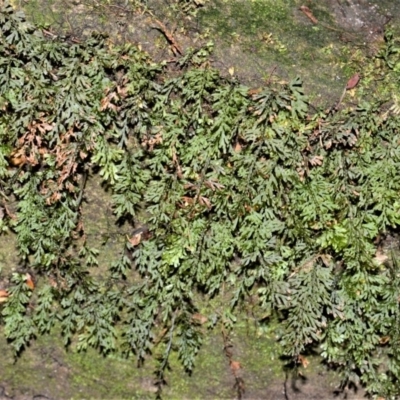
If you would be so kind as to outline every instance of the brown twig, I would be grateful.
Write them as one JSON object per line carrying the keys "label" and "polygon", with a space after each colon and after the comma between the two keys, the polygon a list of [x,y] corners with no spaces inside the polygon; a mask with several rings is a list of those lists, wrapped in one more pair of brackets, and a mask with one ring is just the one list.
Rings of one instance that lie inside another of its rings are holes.
{"label": "brown twig", "polygon": [[42,30],[42,31],[44,34],[53,38],[57,38],[57,35],[48,30],[44,29],[43,27]]}
{"label": "brown twig", "polygon": [[175,56],[183,54],[182,50],[180,46],[177,42],[172,33],[167,29],[163,23],[156,18],[154,16],[154,20],[158,26],[154,28],[157,29],[161,31],[166,38],[169,43],[170,43],[171,47],[172,50]]}
{"label": "brown twig", "polygon": [[310,9],[306,6],[301,6],[300,9],[314,24],[318,24],[318,21],[313,14]]}
{"label": "brown twig", "polygon": [[[299,9],[311,20],[313,24],[317,25],[318,24],[322,26],[327,29],[338,32],[343,32],[343,30],[341,29],[335,28],[331,26],[321,22],[316,19],[309,7],[302,5]],[[347,33],[348,35],[354,38],[355,38],[355,36],[348,32]]]}

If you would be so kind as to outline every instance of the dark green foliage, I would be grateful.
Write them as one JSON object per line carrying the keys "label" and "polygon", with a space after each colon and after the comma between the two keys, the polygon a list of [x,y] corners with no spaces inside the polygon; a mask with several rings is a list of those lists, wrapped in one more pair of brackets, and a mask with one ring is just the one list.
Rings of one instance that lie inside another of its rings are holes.
{"label": "dark green foliage", "polygon": [[[119,350],[143,360],[153,351],[160,362],[156,382],[163,384],[170,354],[176,350],[185,369],[191,371],[204,334],[204,318],[198,311],[205,306],[210,328],[220,323],[232,329],[237,308],[251,296],[260,315],[280,318],[283,352],[297,362],[311,348],[321,344],[326,361],[339,366],[347,380],[358,374],[372,394],[399,395],[396,383],[400,377],[399,334],[399,274],[396,262],[387,268],[374,262],[377,236],[399,227],[400,155],[399,117],[371,101],[354,110],[310,116],[299,78],[286,85],[272,86],[253,92],[236,82],[224,80],[207,62],[212,45],[190,51],[173,66],[152,63],[149,57],[135,47],[109,48],[103,36],[97,35],[80,45],[47,38],[24,22],[23,17],[7,6],[0,12],[0,167],[2,214],[1,229],[15,231],[24,272],[14,273],[2,311],[2,324],[17,353],[36,335],[46,333],[59,321],[66,344],[74,341],[81,350],[93,345],[104,353]],[[147,226],[127,240],[120,257],[96,278],[90,274],[90,268],[97,265],[97,249],[87,247],[81,213],[88,175],[99,172],[112,196],[115,217],[135,229]],[[389,33],[389,44],[381,56],[398,75],[398,52]],[[221,300],[222,312],[206,309],[210,298]],[[35,288],[29,285],[25,270],[36,276]]]}

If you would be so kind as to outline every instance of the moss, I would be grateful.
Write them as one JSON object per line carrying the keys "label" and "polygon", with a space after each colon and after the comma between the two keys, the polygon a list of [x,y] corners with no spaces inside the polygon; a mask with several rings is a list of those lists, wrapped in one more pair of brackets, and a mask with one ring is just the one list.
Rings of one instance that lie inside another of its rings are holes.
{"label": "moss", "polygon": [[[304,2],[297,0],[231,0],[212,0],[197,13],[196,34],[204,35],[216,42],[215,56],[228,68],[233,67],[241,80],[250,85],[262,85],[272,79],[287,80],[300,76],[305,84],[305,90],[314,104],[326,103],[339,98],[350,74],[360,64],[352,58],[355,51],[360,47],[364,56],[369,52],[368,46],[364,46],[365,38],[363,34],[346,36],[347,32],[337,24],[332,11],[333,7],[329,1],[322,1],[309,6],[319,22],[316,26],[298,9]],[[77,5],[69,1],[51,0],[32,0],[22,6],[33,22],[44,24],[50,23],[58,30],[88,34],[91,29],[107,29],[111,35],[117,35],[114,39],[123,37],[127,31],[134,32],[142,37],[130,38],[140,42],[151,40],[150,46],[156,54],[165,51],[165,38],[161,35],[155,35],[154,29],[138,28],[141,24],[147,25],[148,21],[125,20],[123,14],[118,11],[120,6],[112,1],[82,2]],[[150,0],[146,3],[163,22],[176,16],[176,10],[166,8],[165,3],[159,0]],[[397,11],[390,1],[379,2],[381,12],[396,15]],[[191,27],[182,20],[172,22],[171,26],[179,25],[181,30],[190,36]],[[118,30],[119,22],[123,23],[123,34]],[[197,45],[197,37],[191,45]],[[181,37],[176,33],[178,41]],[[184,42],[189,38],[182,38]]]}
{"label": "moss", "polygon": [[[220,44],[221,55],[228,46],[243,61],[242,68],[248,76],[250,67],[246,55],[255,55],[260,73],[265,81],[270,78],[274,63],[279,64],[279,74],[289,78],[299,74],[306,82],[306,87],[314,97],[325,91],[330,98],[339,97],[347,78],[368,61],[363,52],[338,42],[338,33],[321,26],[312,26],[298,11],[298,3],[294,1],[274,1],[270,0],[244,1],[215,1],[215,7],[206,9],[200,14],[200,22],[214,31],[213,36]],[[125,359],[112,355],[104,358],[92,349],[84,353],[78,353],[71,349],[67,351],[63,348],[58,332],[41,338],[29,348],[15,364],[1,330],[0,335],[0,351],[3,355],[2,368],[2,379],[11,394],[16,395],[23,393],[37,394],[41,393],[58,398],[153,398],[154,390],[152,375],[155,365],[151,358],[141,370],[135,367],[135,359]],[[221,398],[234,397],[234,380],[223,352],[223,342],[218,332],[205,332],[205,342],[196,360],[196,368],[191,376],[186,375],[174,354],[171,360],[171,370],[167,373],[168,385],[164,390],[165,398]],[[262,332],[243,321],[238,324],[232,337],[234,355],[242,365],[244,378],[250,392],[258,393],[284,378],[283,363],[278,357],[279,349],[274,338],[273,323],[267,332]],[[100,266],[92,272],[99,275],[118,256],[119,246],[124,239],[122,225],[120,232],[110,232],[108,227],[115,225],[109,205],[110,200],[99,181],[90,181],[88,188],[89,192],[84,209],[85,225],[90,245],[100,249]],[[58,23],[60,15],[53,11],[51,1],[43,13],[43,1],[31,0],[25,7],[34,22],[41,24]],[[14,237],[10,235],[3,237],[0,263],[7,272],[18,265]],[[324,372],[319,358],[309,356],[310,364],[304,373],[311,377]],[[331,16],[322,5],[315,9],[316,17],[327,24],[333,24]],[[332,374],[332,382],[338,378]]]}
{"label": "moss", "polygon": [[[221,1],[217,1],[214,6],[200,13],[201,23],[213,31],[213,36],[218,43],[219,39],[226,44],[232,41],[232,35],[235,34],[241,48],[253,58],[257,60],[252,66],[257,65],[260,73],[265,66],[279,65],[278,75],[282,74],[290,79],[300,75],[306,82],[306,87],[312,94],[321,93],[323,89],[335,82],[335,75],[341,75],[340,66],[340,61],[345,61],[340,51],[343,46],[337,42],[337,33],[321,26],[313,26],[298,10],[298,6],[295,1],[279,1],[263,0],[248,2],[237,0],[227,4]],[[331,22],[331,15],[323,8],[319,6],[317,15],[321,20]],[[332,51],[327,54],[320,50],[328,47],[332,46]],[[250,65],[236,66],[234,67],[245,70]],[[268,73],[264,73],[264,80],[269,79]],[[248,64],[251,62],[251,58],[246,60]],[[338,95],[341,88],[337,88]]]}
{"label": "moss", "polygon": [[356,71],[360,71],[368,60],[370,50],[363,34],[350,33],[339,26],[332,13],[332,6],[324,1],[312,5],[312,12],[319,22],[315,26],[299,9],[303,2],[286,0],[286,1],[259,0],[246,2],[239,0],[227,2],[219,0],[211,2],[213,5],[202,11],[199,17],[200,23],[211,31],[211,35],[217,43],[216,52],[226,63],[231,62],[241,78],[251,76],[254,84],[255,75],[261,76],[264,82],[276,76],[280,79],[290,80],[297,76],[302,78],[306,92],[313,104],[327,103],[331,106],[335,99],[339,99],[348,78]]}
{"label": "moss", "polygon": [[[52,0],[48,0],[44,1],[40,0],[31,0],[24,3],[23,8],[30,21],[36,25],[41,26],[56,26],[60,23],[61,19],[61,15],[59,12],[55,12],[53,7],[55,2]],[[15,0],[11,0],[11,4],[13,4],[17,8],[21,6],[20,2]]]}
{"label": "moss", "polygon": [[[84,397],[90,399],[141,399],[154,398],[153,372],[155,368],[155,361],[150,358],[142,368],[137,368],[134,358],[126,359],[116,355],[102,356],[94,349],[79,353],[72,348],[66,350],[61,343],[58,329],[53,334],[40,337],[21,356],[15,364],[10,348],[5,342],[2,330],[0,334],[0,350],[3,356],[2,363],[2,380],[9,394],[15,396],[40,394],[54,398],[62,398],[76,399]],[[171,356],[171,367],[167,374],[167,384],[163,391],[163,399],[179,399],[230,398],[234,397],[234,379],[229,368],[229,363],[223,352],[223,341],[217,331],[206,333],[204,345],[197,356],[195,368],[191,376],[185,373],[175,353]],[[282,378],[282,363],[278,359],[276,342],[268,336],[262,336],[256,339],[247,333],[242,325],[232,337],[233,352],[243,367],[244,379],[249,389],[253,391],[264,390],[272,383]]]}

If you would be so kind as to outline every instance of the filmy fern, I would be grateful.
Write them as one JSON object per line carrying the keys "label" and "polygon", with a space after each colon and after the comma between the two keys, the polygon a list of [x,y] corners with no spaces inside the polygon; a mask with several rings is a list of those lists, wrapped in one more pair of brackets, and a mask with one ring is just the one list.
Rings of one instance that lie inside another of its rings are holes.
{"label": "filmy fern", "polygon": [[[104,37],[96,34],[81,44],[70,44],[57,38],[47,39],[42,31],[27,24],[22,16],[6,4],[0,12],[0,131],[1,229],[15,232],[23,271],[13,274],[1,313],[6,335],[17,353],[35,336],[49,331],[59,323],[66,344],[73,342],[82,350],[92,345],[104,353],[119,350],[144,360],[150,351],[159,358],[158,383],[163,383],[171,352],[176,350],[185,369],[191,371],[205,331],[196,316],[209,299],[220,298],[224,312],[210,318],[209,327],[222,323],[232,328],[238,306],[251,296],[262,314],[280,319],[282,352],[297,362],[308,348],[321,344],[323,357],[340,367],[347,379],[359,373],[371,393],[398,395],[399,353],[398,266],[379,266],[374,262],[377,236],[399,227],[400,157],[399,118],[395,109],[389,112],[373,101],[357,108],[328,114],[321,111],[311,117],[299,78],[285,85],[273,85],[253,91],[235,81],[224,80],[207,60],[212,44],[188,51],[173,67],[156,63],[133,45],[109,48]],[[82,216],[87,180],[97,173],[110,193],[117,221],[131,228],[119,255],[101,275],[92,273],[99,251],[87,244]],[[395,75],[399,54],[389,34],[387,49],[380,56]],[[384,348],[386,360],[382,360],[380,349]],[[28,282],[27,273],[36,279]]]}

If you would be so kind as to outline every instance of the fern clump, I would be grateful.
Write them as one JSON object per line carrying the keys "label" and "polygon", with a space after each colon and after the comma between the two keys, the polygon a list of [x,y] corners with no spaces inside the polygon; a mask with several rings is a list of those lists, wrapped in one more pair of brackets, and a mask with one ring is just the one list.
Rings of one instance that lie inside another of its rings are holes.
{"label": "fern clump", "polygon": [[[74,341],[81,350],[92,345],[104,353],[119,351],[136,355],[141,362],[157,347],[160,356],[157,378],[161,386],[172,350],[177,352],[184,368],[191,372],[206,328],[220,324],[233,329],[239,306],[251,297],[257,314],[280,320],[282,352],[298,363],[309,349],[319,344],[326,361],[339,367],[347,380],[359,376],[370,392],[387,396],[399,394],[399,275],[396,260],[387,265],[376,264],[377,237],[397,229],[400,221],[400,141],[397,103],[386,105],[372,99],[351,110],[310,113],[299,77],[288,84],[272,85],[253,91],[235,81],[226,80],[208,63],[211,43],[176,60],[174,67],[155,63],[135,46],[109,47],[105,37],[96,34],[83,43],[67,43],[25,23],[23,16],[5,4],[0,13],[0,130],[1,230],[15,232],[23,268],[11,276],[1,314],[6,336],[18,354],[35,336],[49,331],[59,323],[66,344]],[[127,236],[119,257],[98,277],[89,272],[97,263],[98,249],[88,246],[82,216],[86,184],[93,174],[99,174],[111,195],[116,218],[131,227],[134,233]],[[387,46],[380,56],[380,65],[396,78],[400,62],[394,40],[389,31]],[[206,304],[211,301],[220,304],[217,309]]]}

